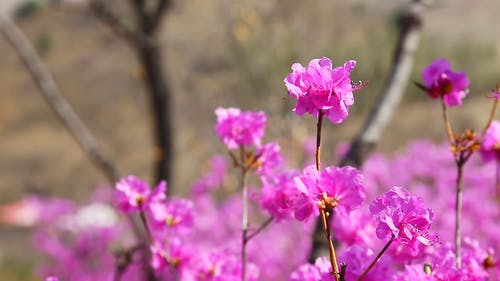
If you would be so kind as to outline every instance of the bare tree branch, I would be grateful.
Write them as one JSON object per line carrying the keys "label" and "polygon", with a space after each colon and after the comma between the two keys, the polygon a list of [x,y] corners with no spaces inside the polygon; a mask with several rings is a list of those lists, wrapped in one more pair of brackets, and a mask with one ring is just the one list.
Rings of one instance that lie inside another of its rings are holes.
{"label": "bare tree branch", "polygon": [[[170,105],[171,103],[171,92],[163,65],[162,53],[159,44],[157,44],[157,37],[154,32],[157,27],[162,15],[166,10],[170,0],[158,0],[157,9],[152,12],[148,12],[147,0],[128,0],[136,17],[137,23],[134,29],[129,29],[122,37],[126,39],[136,53],[145,73],[145,80],[149,96],[153,126],[153,133],[155,149],[154,165],[155,167],[155,183],[165,179],[171,183],[172,178],[173,146],[173,128]],[[122,30],[114,15],[104,3],[104,0],[92,0],[95,11],[101,9],[105,12],[103,16],[99,16],[114,29]],[[169,188],[167,193],[171,192],[172,188]],[[119,31],[118,34],[124,34]]]}
{"label": "bare tree branch", "polygon": [[61,94],[54,79],[41,60],[29,41],[24,34],[8,16],[0,14],[0,29],[7,40],[18,54],[28,70],[46,101],[68,129],[73,137],[87,156],[92,162],[107,178],[112,183],[116,182],[118,178],[118,174],[115,165],[100,151],[95,138],[87,127],[82,121],[71,106]]}
{"label": "bare tree branch", "polygon": [[383,131],[387,125],[400,102],[403,96],[406,87],[408,83],[413,65],[415,53],[420,42],[422,22],[421,14],[429,1],[421,0],[413,0],[407,9],[402,15],[399,20],[399,24],[400,30],[397,43],[397,47],[394,54],[391,70],[384,87],[375,105],[369,115],[363,128],[352,143],[350,149],[339,165],[351,165],[359,167],[367,156],[373,149],[380,139]]}
{"label": "bare tree branch", "polygon": [[90,8],[100,20],[111,28],[115,34],[124,39],[128,43],[133,46],[140,45],[146,45],[153,44],[152,40],[144,34],[139,30],[135,30],[128,26],[114,13],[110,9],[103,0],[91,0],[90,3]]}
{"label": "bare tree branch", "polygon": [[150,27],[153,33],[154,32],[158,29],[158,27],[161,23],[164,15],[166,14],[167,10],[171,5],[172,1],[170,0],[159,0],[159,2],[157,6],[153,11],[154,12],[151,17]]}
{"label": "bare tree branch", "polygon": [[[421,14],[430,1],[428,0],[412,0],[412,1],[399,19],[399,27],[400,29],[391,69],[388,77],[376,103],[372,109],[360,133],[354,138],[348,151],[345,156],[340,162],[339,166],[349,165],[360,167],[366,157],[373,149],[381,138],[382,133],[400,102],[402,98],[410,76],[413,65],[415,53],[418,47],[420,40],[422,25],[422,21]],[[326,246],[322,238],[322,232],[321,223],[317,222],[316,228],[313,234],[313,244],[309,260],[312,262],[325,251]]]}

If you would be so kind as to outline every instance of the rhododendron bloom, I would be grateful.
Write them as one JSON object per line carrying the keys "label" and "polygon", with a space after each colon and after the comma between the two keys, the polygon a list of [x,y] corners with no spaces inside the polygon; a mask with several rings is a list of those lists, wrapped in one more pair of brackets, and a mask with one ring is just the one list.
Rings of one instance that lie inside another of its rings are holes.
{"label": "rhododendron bloom", "polygon": [[295,171],[290,171],[288,172],[279,174],[274,177],[269,179],[264,177],[262,179],[262,194],[259,200],[263,208],[267,210],[277,221],[292,217],[293,209],[297,201],[301,196],[300,191],[295,186],[294,179],[299,173]]}
{"label": "rhododendron bloom", "polygon": [[195,254],[189,246],[179,240],[180,239],[175,238],[174,239],[170,239],[162,245],[162,244],[157,242],[150,247],[151,253],[151,263],[154,270],[159,274],[165,269],[171,266],[177,270],[182,270],[184,266],[186,266],[191,258]]}
{"label": "rhododendron bloom", "polygon": [[470,82],[465,72],[458,73],[452,70],[450,64],[446,59],[441,58],[435,60],[432,64],[424,68],[422,72],[422,77],[424,81],[424,85],[427,89],[428,95],[433,98],[443,98],[444,103],[448,106],[458,106],[462,104],[462,99],[469,93],[468,87]]}
{"label": "rhododendron bloom", "polygon": [[363,183],[362,184],[363,177],[357,169],[348,166],[342,167],[331,166],[326,168],[320,172],[316,171],[316,166],[312,165],[305,168],[302,175],[295,178],[295,183],[297,188],[306,199],[297,201],[295,216],[298,220],[306,220],[312,215],[318,215],[320,207],[330,212],[333,209],[344,214],[348,214],[352,210],[357,208],[361,205],[365,198]]}
{"label": "rhododendron bloom", "polygon": [[496,99],[500,99],[500,91],[498,90],[492,90],[492,97]]}
{"label": "rhododendron bloom", "polygon": [[344,214],[340,213],[336,215],[334,220],[331,221],[331,228],[335,235],[335,239],[346,246],[350,246],[355,244],[370,247],[374,247],[379,241],[376,237],[376,231],[375,233],[376,225],[373,217],[366,208],[361,208],[356,210],[355,210],[348,214]]}
{"label": "rhododendron bloom", "polygon": [[184,199],[179,199],[175,198],[166,202],[152,202],[149,206],[149,215],[151,228],[157,233],[161,233],[170,229],[186,229],[193,225],[194,216],[193,213],[193,205],[192,201]]}
{"label": "rhododendron bloom", "polygon": [[275,142],[270,143],[266,144],[259,148],[256,152],[257,157],[256,169],[256,173],[262,175],[272,175],[276,170],[280,168],[283,162],[283,159],[280,153],[280,148],[279,144]]}
{"label": "rhododendron bloom", "polygon": [[250,111],[242,111],[237,108],[223,108],[219,107],[214,111],[217,116],[217,122],[215,128],[218,135],[225,145],[231,150],[239,148],[241,146],[249,146],[254,145],[259,147],[261,143],[261,139],[263,138],[267,119],[265,113],[261,111],[256,112]]}
{"label": "rhododendron bloom", "polygon": [[378,225],[376,230],[377,236],[381,239],[386,239],[390,237],[394,237],[404,243],[408,243],[412,240],[416,239],[425,245],[430,245],[431,241],[425,237],[432,221],[433,215],[433,211],[424,207],[423,200],[419,197],[413,196],[405,189],[401,187],[393,187],[393,188],[373,201],[370,206],[370,211],[378,221]]}
{"label": "rhododendron bloom", "polygon": [[[339,257],[339,261],[347,265],[346,269],[345,280],[348,281],[356,281],[368,267],[375,257],[376,255],[373,250],[365,246],[355,244],[344,251]],[[382,256],[382,257],[363,279],[363,280],[370,281],[389,280],[393,273],[390,263],[390,259],[386,256]]]}
{"label": "rhododendron bloom", "polygon": [[285,77],[284,82],[288,90],[288,94],[298,100],[294,110],[299,115],[307,113],[317,117],[320,110],[324,112],[324,116],[329,119],[332,123],[341,123],[348,115],[348,109],[354,102],[353,91],[359,89],[359,87],[353,87],[350,76],[351,72],[356,65],[356,61],[352,60],[348,61],[342,66],[333,68],[332,62],[329,58],[324,57],[317,59],[313,59],[306,68],[298,63],[294,63],[291,68],[293,72]]}
{"label": "rhododendron bloom", "polygon": [[498,161],[500,157],[500,122],[495,120],[491,123],[486,132],[483,138],[480,151],[484,161],[487,162],[494,160]]}
{"label": "rhododendron bloom", "polygon": [[142,180],[134,176],[128,176],[123,178],[116,184],[115,199],[117,205],[119,209],[127,213],[135,211],[142,211],[147,204],[151,201],[157,200],[161,200],[165,198],[166,186],[166,182],[162,181],[158,185],[153,192],[148,184]]}
{"label": "rhododendron bloom", "polygon": [[324,257],[320,257],[316,259],[315,264],[303,264],[295,271],[290,275],[289,281],[334,281],[334,278],[332,274],[332,268],[329,261]]}

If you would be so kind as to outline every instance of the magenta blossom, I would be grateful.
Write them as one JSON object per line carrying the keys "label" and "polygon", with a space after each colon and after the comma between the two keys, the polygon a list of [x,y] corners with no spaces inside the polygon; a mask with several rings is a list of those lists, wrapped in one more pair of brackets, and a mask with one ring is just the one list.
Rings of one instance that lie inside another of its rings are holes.
{"label": "magenta blossom", "polygon": [[312,215],[318,215],[320,207],[328,211],[334,209],[343,214],[347,214],[361,205],[365,198],[364,187],[362,182],[363,178],[359,171],[352,167],[347,166],[343,167],[337,167],[333,166],[325,168],[320,174],[313,165],[305,168],[302,175],[295,178],[296,187],[302,194],[305,200],[296,200],[297,204],[295,212],[295,217],[299,220],[306,220]]}
{"label": "magenta blossom", "polygon": [[[347,249],[339,256],[339,261],[347,265],[346,269],[345,280],[348,281],[356,281],[368,267],[371,262],[375,258],[375,254],[373,250],[363,245],[355,244]],[[391,262],[390,258],[386,256],[382,256],[382,257],[363,279],[364,280],[369,281],[390,280],[390,278],[394,273],[390,263]]]}
{"label": "magenta blossom", "polygon": [[152,201],[164,200],[167,186],[165,181],[160,182],[153,192],[147,183],[135,176],[128,176],[123,178],[116,184],[115,199],[117,207],[121,210],[128,213],[136,211],[141,211]]}
{"label": "magenta blossom", "polygon": [[284,83],[288,90],[288,94],[298,100],[294,110],[299,115],[307,113],[317,117],[321,109],[327,118],[333,123],[337,124],[343,122],[348,115],[348,109],[354,102],[353,92],[361,87],[353,87],[350,76],[350,74],[356,65],[356,61],[352,60],[348,61],[342,66],[333,68],[332,62],[329,58],[323,57],[319,59],[313,59],[306,68],[297,62],[292,65],[292,72],[284,78]]}
{"label": "magenta blossom", "polygon": [[294,210],[294,206],[297,204],[297,200],[304,197],[295,186],[294,179],[299,173],[295,171],[287,171],[289,172],[279,174],[272,178],[262,177],[262,193],[259,200],[263,208],[266,210],[278,221],[289,218],[291,218]]}
{"label": "magenta blossom", "polygon": [[256,152],[257,157],[256,173],[262,175],[273,175],[274,171],[275,171],[281,167],[283,163],[283,159],[280,153],[280,147],[278,143],[274,142],[269,142],[271,143],[266,144],[259,148]]}
{"label": "magenta blossom", "polygon": [[492,90],[492,97],[496,99],[500,99],[500,90]]}
{"label": "magenta blossom", "polygon": [[488,128],[485,134],[482,142],[480,151],[484,161],[487,162],[494,160],[498,161],[500,157],[500,121],[493,121]]}
{"label": "magenta blossom", "polygon": [[60,280],[56,277],[50,276],[51,277],[47,277],[46,276],[45,281],[58,281]]}
{"label": "magenta blossom", "polygon": [[151,253],[151,263],[153,268],[158,275],[163,271],[170,266],[174,268],[178,271],[180,271],[188,264],[190,260],[195,254],[191,248],[177,238],[173,238],[164,243],[164,245],[156,243],[150,247]]}
{"label": "magenta blossom", "polygon": [[189,200],[178,198],[174,198],[167,202],[163,201],[152,202],[149,205],[149,214],[151,229],[156,233],[161,235],[163,233],[170,230],[187,230],[192,226],[194,221],[193,208],[193,203]]}
{"label": "magenta blossom", "polygon": [[231,150],[236,149],[242,146],[250,146],[254,145],[259,147],[261,143],[261,139],[263,138],[267,119],[265,113],[261,111],[256,112],[250,111],[242,111],[237,108],[223,108],[219,107],[214,111],[217,116],[217,122],[215,128],[218,135],[225,145]]}
{"label": "magenta blossom", "polygon": [[290,275],[289,281],[333,281],[334,279],[332,273],[332,268],[329,261],[324,257],[320,257],[316,259],[315,264],[311,264],[307,263],[302,265]]}
{"label": "magenta blossom", "polygon": [[423,200],[419,197],[413,196],[405,189],[401,187],[393,187],[393,188],[373,201],[370,206],[370,211],[378,221],[378,225],[376,230],[377,236],[381,239],[385,239],[393,237],[403,243],[408,243],[415,239],[426,245],[430,245],[431,241],[426,237],[432,221],[433,215],[433,211],[424,207]]}
{"label": "magenta blossom", "polygon": [[427,89],[428,95],[433,98],[443,98],[444,103],[448,106],[458,106],[462,104],[462,99],[467,95],[469,91],[468,89],[470,82],[465,72],[454,72],[451,68],[450,63],[445,59],[441,58],[435,60],[432,64],[424,68],[422,72],[422,77],[424,81],[424,85]]}

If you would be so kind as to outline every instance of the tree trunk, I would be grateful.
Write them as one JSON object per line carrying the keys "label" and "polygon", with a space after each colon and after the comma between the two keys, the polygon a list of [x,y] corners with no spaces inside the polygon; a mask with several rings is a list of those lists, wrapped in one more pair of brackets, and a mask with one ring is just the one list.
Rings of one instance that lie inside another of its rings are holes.
{"label": "tree trunk", "polygon": [[[170,103],[170,97],[171,95],[168,83],[165,79],[164,71],[160,49],[157,44],[147,44],[139,47],[138,52],[139,57],[145,72],[151,109],[153,127],[154,149],[155,184],[163,179],[169,182],[172,180],[173,145],[172,137],[172,127]],[[166,189],[168,193],[172,189]]]}

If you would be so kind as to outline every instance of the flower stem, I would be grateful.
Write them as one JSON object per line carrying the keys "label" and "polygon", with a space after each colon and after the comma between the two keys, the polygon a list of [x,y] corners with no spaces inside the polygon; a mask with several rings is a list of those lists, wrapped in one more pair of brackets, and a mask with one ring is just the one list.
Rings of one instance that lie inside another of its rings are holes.
{"label": "flower stem", "polygon": [[447,112],[447,107],[445,103],[443,98],[441,98],[441,99],[443,118],[445,125],[446,132],[451,145],[453,145],[455,141],[454,140],[453,133],[450,121],[449,120]]}
{"label": "flower stem", "polygon": [[[331,232],[330,227],[328,221],[329,214],[324,208],[320,208],[321,218],[324,232],[328,245],[329,250],[330,260],[335,280],[335,281],[339,281],[339,276],[340,274],[334,246],[331,237]],[[316,168],[319,173],[321,166],[321,133],[322,123],[324,112],[323,110],[319,110],[318,115],[317,127],[316,144],[316,151],[315,156]]]}
{"label": "flower stem", "polygon": [[240,151],[241,151],[240,155],[241,171],[240,186],[242,193],[242,240],[241,251],[242,273],[242,281],[246,281],[246,247],[248,240],[247,233],[248,235],[248,195],[247,178],[247,174],[248,170],[245,166],[244,151],[243,146]]}
{"label": "flower stem", "polygon": [[329,248],[330,262],[333,270],[333,274],[335,278],[335,281],[339,281],[340,274],[334,246],[332,241],[331,238],[331,232],[330,227],[328,221],[328,212],[324,209],[322,207],[320,211],[325,237],[327,240]]}
{"label": "flower stem", "polygon": [[141,221],[143,223],[149,243],[152,244],[153,244],[153,237],[147,221],[144,211],[141,211],[139,212]]}
{"label": "flower stem", "polygon": [[496,169],[495,184],[495,196],[498,203],[500,204],[500,163],[497,159],[496,165]]}
{"label": "flower stem", "polygon": [[456,218],[455,223],[455,249],[456,267],[457,269],[461,268],[462,264],[461,253],[461,221],[462,203],[462,199],[463,195],[462,188],[463,168],[464,164],[460,160],[457,164],[456,192],[455,213]]}
{"label": "flower stem", "polygon": [[490,115],[487,123],[483,131],[482,137],[485,133],[488,129],[494,119],[495,118],[498,107],[499,99],[495,99]]}
{"label": "flower stem", "polygon": [[391,238],[377,255],[371,263],[363,273],[357,280],[357,281],[361,281],[364,278],[380,259],[385,252],[389,247],[394,240],[394,236],[391,237]]}
{"label": "flower stem", "polygon": [[320,171],[321,149],[321,132],[323,116],[324,114],[323,110],[319,110],[318,116],[317,127],[316,147],[315,160],[317,170]]}
{"label": "flower stem", "polygon": [[268,226],[273,222],[274,218],[274,217],[271,216],[259,226],[259,228],[255,230],[255,231],[248,235],[246,240],[248,243],[248,241],[256,236]]}

